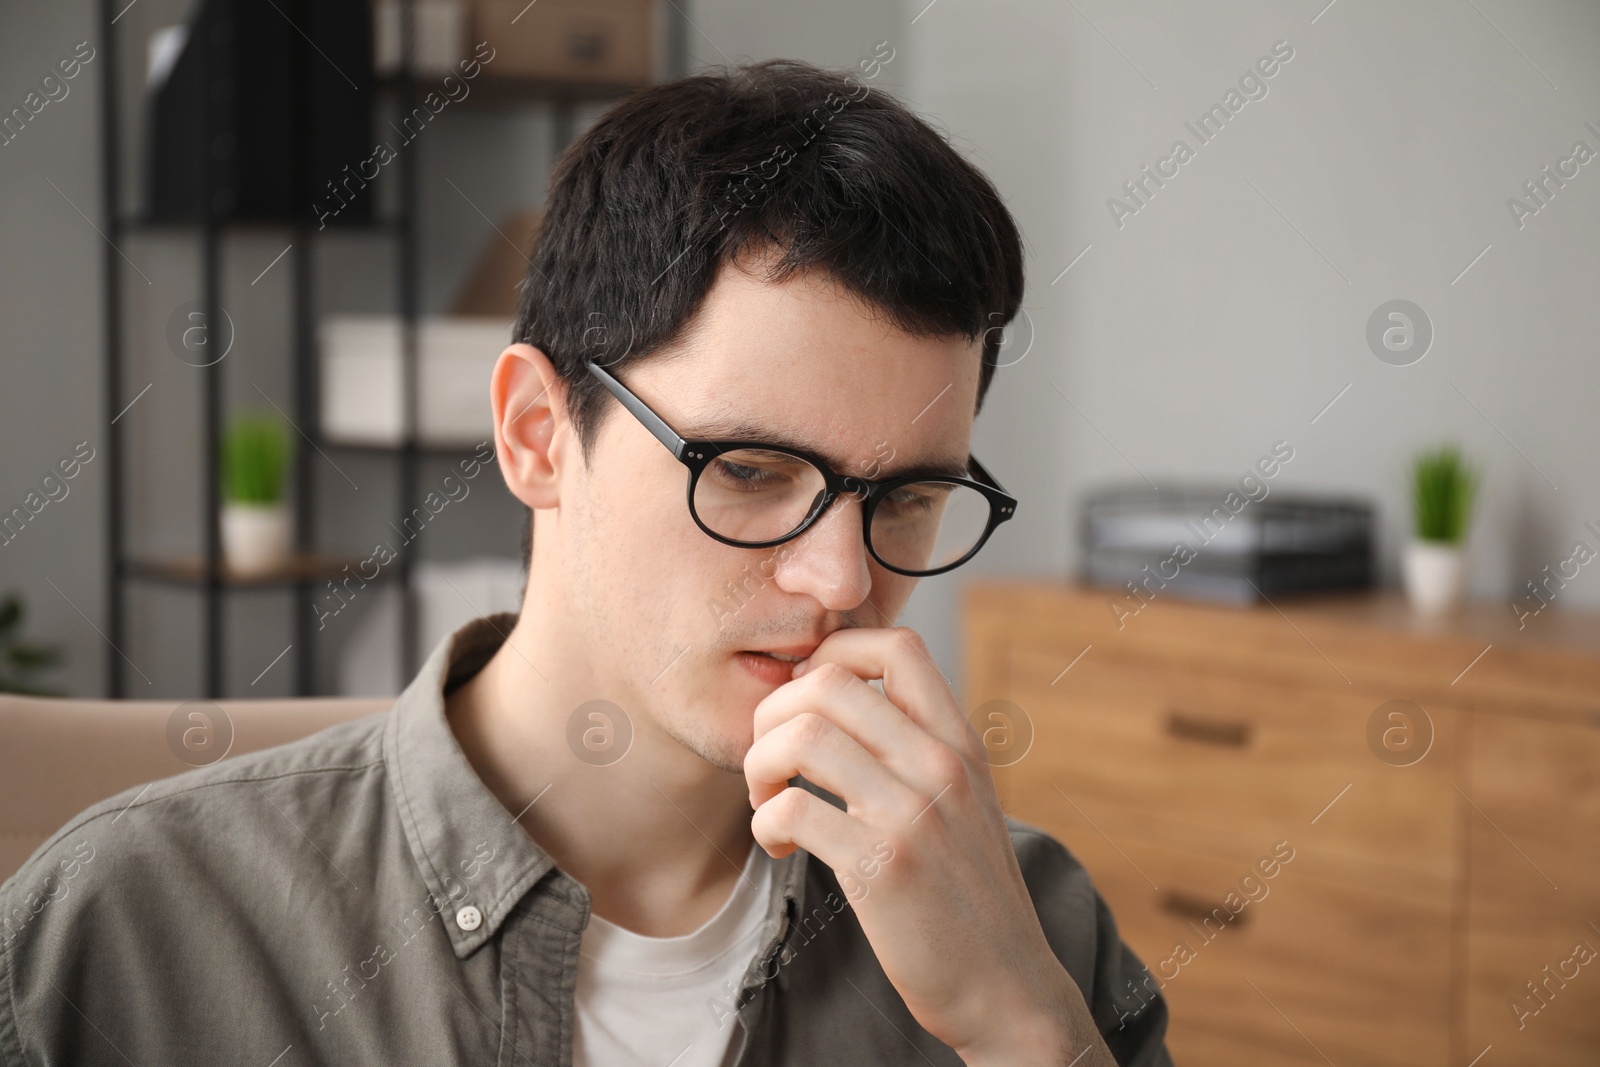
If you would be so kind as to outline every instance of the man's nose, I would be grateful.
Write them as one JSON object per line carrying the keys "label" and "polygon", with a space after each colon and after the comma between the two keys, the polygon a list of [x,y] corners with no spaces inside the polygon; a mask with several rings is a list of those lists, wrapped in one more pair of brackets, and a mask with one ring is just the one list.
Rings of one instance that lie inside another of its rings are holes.
{"label": "man's nose", "polygon": [[809,594],[829,611],[848,611],[858,607],[868,596],[871,581],[869,558],[862,527],[864,500],[856,494],[844,494],[834,499],[820,519],[786,546],[790,550],[782,559],[775,576],[778,586],[785,591]]}

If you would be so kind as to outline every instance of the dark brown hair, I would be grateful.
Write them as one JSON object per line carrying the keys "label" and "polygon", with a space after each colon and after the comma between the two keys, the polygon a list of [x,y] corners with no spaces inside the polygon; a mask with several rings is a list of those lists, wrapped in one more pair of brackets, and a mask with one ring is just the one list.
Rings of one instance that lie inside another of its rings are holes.
{"label": "dark brown hair", "polygon": [[[774,60],[700,74],[640,90],[613,106],[563,152],[552,173],[549,196],[526,276],[513,340],[537,347],[551,360],[567,391],[568,409],[586,463],[607,410],[608,392],[584,367],[589,360],[616,370],[651,357],[680,337],[723,265],[753,251],[775,249],[768,280],[778,283],[804,270],[820,269],[898,328],[911,335],[985,337],[976,406],[981,410],[1006,326],[1018,312],[1024,285],[1019,229],[990,181],[928,124],[867,80],[886,61],[882,44],[876,60],[862,62],[862,73],[827,71],[797,61]],[[524,527],[524,562],[531,552],[531,509]]]}

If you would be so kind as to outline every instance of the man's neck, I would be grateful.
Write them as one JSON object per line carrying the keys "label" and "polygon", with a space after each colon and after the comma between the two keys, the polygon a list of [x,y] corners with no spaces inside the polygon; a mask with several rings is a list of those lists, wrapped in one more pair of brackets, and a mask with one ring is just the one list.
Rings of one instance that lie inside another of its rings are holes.
{"label": "man's neck", "polygon": [[629,715],[634,737],[623,759],[600,767],[577,758],[568,746],[568,721],[575,710],[598,691],[582,649],[564,648],[561,633],[542,632],[530,619],[560,617],[524,608],[516,627],[482,669],[445,699],[447,722],[478,776],[557,866],[589,889],[595,914],[646,936],[678,936],[695,930],[728,900],[753,844],[746,783],[737,775],[721,770],[664,733],[644,714]]}

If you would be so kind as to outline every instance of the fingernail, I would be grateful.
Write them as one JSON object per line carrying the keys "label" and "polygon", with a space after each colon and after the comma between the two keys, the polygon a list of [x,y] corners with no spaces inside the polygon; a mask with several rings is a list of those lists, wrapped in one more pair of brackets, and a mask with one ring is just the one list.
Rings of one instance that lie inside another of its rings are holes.
{"label": "fingernail", "polygon": [[796,678],[805,673],[810,667],[809,659],[797,662],[792,670],[791,678]]}

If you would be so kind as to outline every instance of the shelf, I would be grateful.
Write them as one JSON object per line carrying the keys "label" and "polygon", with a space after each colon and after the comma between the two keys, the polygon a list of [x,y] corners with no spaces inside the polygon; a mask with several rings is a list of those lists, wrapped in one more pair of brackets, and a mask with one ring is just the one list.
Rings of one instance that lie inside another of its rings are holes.
{"label": "shelf", "polygon": [[[377,219],[370,222],[331,222],[324,228],[315,227],[316,217],[308,217],[302,220],[286,219],[245,219],[222,217],[217,220],[218,229],[225,231],[252,231],[268,233],[276,231],[288,231],[300,225],[311,226],[314,233],[369,237],[392,237],[399,233],[399,224],[396,219]],[[202,221],[197,219],[167,220],[153,220],[142,216],[126,215],[119,218],[118,227],[122,232],[130,234],[158,234],[187,235],[202,228]]]}
{"label": "shelf", "polygon": [[[316,540],[277,572],[251,576],[209,572],[204,554],[173,552],[136,558],[129,544],[126,476],[134,467],[122,459],[128,423],[116,422],[130,387],[130,324],[144,321],[132,297],[144,291],[128,283],[118,243],[126,237],[196,260],[201,299],[220,300],[226,247],[238,236],[275,241],[272,252],[293,241],[295,253],[275,269],[272,300],[287,290],[290,348],[282,356],[294,396],[285,413],[297,427],[319,425],[318,299],[324,296],[314,246],[335,233],[341,241],[394,242],[380,257],[393,276],[394,309],[406,323],[417,324],[434,301],[424,286],[422,216],[434,184],[423,181],[431,137],[412,150],[401,149],[384,171],[397,194],[394,202],[372,200],[370,210],[387,216],[352,222],[353,209],[327,218],[323,227],[308,200],[304,219],[291,204],[282,218],[150,219],[135,174],[124,168],[125,116],[152,103],[143,91],[125,101],[123,79],[106,79],[100,125],[102,187],[110,239],[102,250],[104,376],[102,406],[108,424],[108,528],[105,545],[107,637],[114,649],[122,647],[131,628],[128,586],[150,584],[197,593],[200,643],[194,653],[204,667],[200,695],[215,699],[225,696],[225,654],[230,628],[227,602],[234,591],[280,590],[296,601],[317,599],[322,581],[362,575],[372,564],[354,557],[315,551]],[[484,69],[458,87],[448,109],[486,117],[523,117],[519,107],[548,120],[552,159],[573,143],[581,103],[605,104],[650,85],[509,76],[506,58],[499,71]],[[409,501],[422,495],[422,474],[440,460],[452,464],[475,454],[479,446],[418,441],[421,428],[413,427],[408,441],[388,443],[311,438],[320,451],[391,459],[397,497]],[[217,457],[227,409],[229,362],[202,376],[198,405],[202,470],[193,496],[204,535],[221,506]],[[370,106],[370,136],[388,141],[397,133],[384,122],[398,113],[403,93],[420,107],[431,91],[446,97],[443,73],[406,72],[405,83],[390,69],[360,86]],[[310,697],[322,676],[317,657],[336,650],[317,641],[314,614],[296,606],[289,624],[296,644],[294,692]],[[111,62],[143,64],[143,43],[116,26],[124,0],[98,0],[99,46]],[[297,452],[294,508],[318,530],[319,485],[329,477],[310,449]],[[407,677],[422,663],[416,596],[400,597],[400,661]],[[666,12],[667,78],[687,75],[688,20],[676,3]],[[294,93],[289,150],[305,151],[316,89]],[[112,698],[126,696],[124,661],[106,656],[106,689]],[[284,57],[305,67],[316,63],[310,38],[300,34]],[[403,590],[413,581],[409,562],[380,570]],[[204,156],[203,137],[227,129],[232,119],[217,117],[218,127],[195,132],[197,154]],[[146,153],[150,150],[150,125],[132,122]],[[463,131],[492,146],[494,129]],[[229,62],[240,54],[219,45],[218,56]],[[415,375],[420,357],[405,368]]]}
{"label": "shelf", "polygon": [[[354,568],[364,561],[361,556],[308,553],[293,557],[281,568],[264,574],[244,576],[229,572],[224,564],[222,585],[235,588],[268,588],[333,579],[344,575],[346,566]],[[125,572],[129,577],[178,585],[198,586],[206,582],[205,559],[197,554],[163,559],[125,560]]]}
{"label": "shelf", "polygon": [[[405,450],[402,444],[366,443],[321,439],[317,441],[318,447],[350,453],[385,455],[399,455]],[[432,458],[456,459],[475,454],[480,443],[454,445],[450,444],[427,444],[418,442],[416,446],[416,453],[420,456]],[[484,440],[488,442],[490,434],[486,433]]]}

